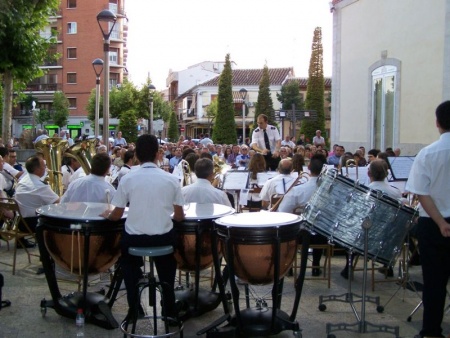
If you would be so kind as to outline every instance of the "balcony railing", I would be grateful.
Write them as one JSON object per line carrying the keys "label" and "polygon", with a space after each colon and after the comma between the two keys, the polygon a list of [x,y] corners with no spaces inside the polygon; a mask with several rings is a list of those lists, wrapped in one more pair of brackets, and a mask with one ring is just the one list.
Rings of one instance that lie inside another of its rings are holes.
{"label": "balcony railing", "polygon": [[38,91],[61,91],[62,89],[62,84],[60,83],[41,83],[37,84],[28,84],[26,90],[27,91],[37,92]]}

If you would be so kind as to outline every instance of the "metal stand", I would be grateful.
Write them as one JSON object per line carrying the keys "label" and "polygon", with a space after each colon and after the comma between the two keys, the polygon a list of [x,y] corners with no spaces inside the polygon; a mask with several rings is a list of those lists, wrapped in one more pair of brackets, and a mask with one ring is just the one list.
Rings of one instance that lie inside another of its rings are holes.
{"label": "metal stand", "polygon": [[[407,286],[409,286],[409,289],[416,293],[417,296],[420,300],[421,298],[417,290],[415,282],[410,279],[409,268],[410,255],[409,252],[409,234],[403,246],[402,260],[399,263],[399,277],[397,282],[399,286],[398,288],[385,304],[384,306],[379,306],[377,309],[378,312],[383,312],[385,308],[401,289],[406,290]],[[417,310],[420,306],[419,304],[414,310],[412,314],[408,317],[408,321],[411,321],[411,317]],[[421,300],[420,304],[423,302]],[[403,299],[404,302],[404,296]]]}
{"label": "metal stand", "polygon": [[[335,335],[329,333],[336,331],[351,331],[359,333],[380,332],[392,333],[397,338],[399,338],[399,326],[391,327],[393,326],[371,324],[365,320],[365,310],[366,302],[371,302],[377,304],[379,307],[379,297],[372,297],[366,296],[367,272],[368,246],[368,232],[372,225],[372,223],[368,217],[362,222],[362,227],[364,231],[364,258],[363,273],[362,296],[357,296],[351,292],[351,286],[352,268],[351,259],[352,249],[349,250],[349,258],[347,263],[349,268],[349,273],[348,292],[342,295],[320,296],[319,299],[319,311],[325,311],[326,305],[322,303],[328,301],[337,301],[349,303],[355,315],[357,322],[352,324],[344,323],[332,324],[328,322],[326,326],[327,338],[335,338]],[[357,302],[361,302],[361,316],[359,316],[354,305]],[[356,301],[355,302],[354,297],[362,298]]]}

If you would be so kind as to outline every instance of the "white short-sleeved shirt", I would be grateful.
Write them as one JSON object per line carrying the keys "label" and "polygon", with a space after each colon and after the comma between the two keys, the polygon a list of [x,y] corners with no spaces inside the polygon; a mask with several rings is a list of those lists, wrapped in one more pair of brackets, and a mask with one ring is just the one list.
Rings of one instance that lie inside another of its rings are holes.
{"label": "white short-sleeved shirt", "polygon": [[68,187],[70,182],[70,178],[71,178],[74,172],[74,171],[71,167],[67,165],[63,165],[61,168],[62,176],[62,183],[65,191]]}
{"label": "white short-sleeved shirt", "polygon": [[121,208],[125,208],[129,202],[128,216],[125,225],[125,229],[128,234],[134,234],[139,235],[143,234],[150,235],[163,234],[169,232],[173,227],[171,216],[174,211],[174,205],[183,206],[184,202],[178,178],[160,169],[153,163],[143,163],[140,168],[136,170],[132,170],[122,178],[117,191],[111,203],[115,206]]}
{"label": "white short-sleeved shirt", "polygon": [[4,189],[8,190],[12,188],[16,175],[20,172],[17,170],[12,166],[8,163],[6,161],[3,165],[3,170],[0,172],[1,174],[5,179],[5,181],[6,185]]}
{"label": "white short-sleeved shirt", "polygon": [[[72,202],[88,202],[107,203],[111,201],[116,191],[114,187],[110,183],[105,180],[105,177],[91,174],[77,180],[72,183],[64,194],[61,199],[61,203]],[[109,197],[107,196],[107,189]]]}
{"label": "white short-sleeved shirt", "polygon": [[71,176],[69,180],[69,185],[76,180],[82,177],[85,177],[86,175],[86,174],[83,168],[80,166]]}
{"label": "white short-sleeved shirt", "polygon": [[[276,142],[280,140],[281,140],[281,138],[278,130],[275,126],[269,125],[267,125],[266,130],[267,135],[268,135],[270,146],[270,150],[272,153],[276,151]],[[251,145],[255,144],[261,149],[266,149],[264,137],[264,133],[262,129],[258,127],[253,131],[252,136],[252,140]]]}
{"label": "white short-sleeved shirt", "polygon": [[370,189],[375,190],[379,190],[383,192],[385,194],[394,199],[402,199],[402,194],[400,190],[388,184],[387,182],[383,181],[372,181],[368,186]]}
{"label": "white short-sleeved shirt", "polygon": [[278,208],[278,212],[285,212],[292,213],[295,208],[306,205],[315,191],[317,187],[317,177],[311,177],[308,181],[300,185],[293,187],[284,197]]}
{"label": "white short-sleeved shirt", "polygon": [[285,194],[285,193],[295,181],[295,177],[291,175],[279,174],[265,183],[262,189],[260,194],[260,198],[264,201],[270,201],[272,195],[277,194]]}
{"label": "white short-sleeved shirt", "polygon": [[215,203],[225,205],[231,207],[231,204],[225,192],[213,187],[209,181],[205,179],[199,179],[198,177],[196,182],[190,185],[186,186],[182,188],[182,194],[186,203]]}
{"label": "white short-sleeved shirt", "polygon": [[41,181],[39,177],[33,174],[28,173],[21,179],[17,185],[16,190],[15,198],[18,204],[23,217],[36,217],[36,209],[42,206],[55,203],[60,197],[54,192],[53,192],[50,186]]}
{"label": "white short-sleeved shirt", "polygon": [[[433,199],[434,203],[444,218],[450,217],[450,162],[450,132],[442,133],[439,140],[422,149],[416,157],[412,166],[407,183],[406,182],[405,190],[412,193],[420,195],[428,195]],[[419,210],[419,215],[425,217],[430,217],[420,205]]]}

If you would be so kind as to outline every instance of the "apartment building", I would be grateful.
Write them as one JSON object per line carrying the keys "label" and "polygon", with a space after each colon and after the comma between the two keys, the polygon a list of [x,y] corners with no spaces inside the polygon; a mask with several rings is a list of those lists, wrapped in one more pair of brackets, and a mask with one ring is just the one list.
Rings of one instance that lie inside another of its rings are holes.
{"label": "apartment building", "polygon": [[[48,19],[48,26],[40,33],[46,37],[55,36],[58,42],[49,51],[49,56],[57,54],[59,58],[55,61],[50,59],[42,65],[45,75],[32,81],[27,86],[25,94],[32,96],[36,103],[36,111],[22,104],[14,109],[12,133],[13,137],[19,137],[25,129],[41,128],[35,121],[34,114],[40,109],[46,109],[52,112],[53,96],[56,90],[64,92],[70,103],[70,114],[67,125],[62,129],[68,129],[73,137],[84,134],[93,135],[94,133],[92,122],[88,120],[86,108],[91,91],[95,88],[96,76],[91,62],[97,58],[104,59],[103,44],[103,37],[97,19],[97,14],[107,8],[116,15],[117,19],[110,37],[110,50],[109,54],[110,66],[110,75],[109,86],[119,86],[127,75],[126,64],[128,51],[126,45],[128,28],[124,10],[124,0],[99,0],[95,1],[73,0],[62,0],[58,14]],[[59,131],[59,127],[50,122],[42,126],[49,131],[50,136],[54,133]],[[110,121],[110,130],[115,130],[117,123],[114,119]],[[101,94],[103,91],[103,78],[105,71],[103,71],[101,78]]]}

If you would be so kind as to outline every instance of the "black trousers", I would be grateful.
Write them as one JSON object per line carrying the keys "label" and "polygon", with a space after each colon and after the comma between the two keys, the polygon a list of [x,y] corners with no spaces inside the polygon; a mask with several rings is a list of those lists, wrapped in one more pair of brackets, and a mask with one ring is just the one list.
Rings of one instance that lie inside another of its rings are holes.
{"label": "black trousers", "polygon": [[[169,232],[162,235],[130,235],[124,231],[121,242],[121,252],[122,250],[121,262],[124,276],[124,280],[127,292],[127,299],[130,310],[134,308],[138,295],[136,291],[136,286],[142,276],[143,258],[131,255],[127,252],[129,247],[154,247],[171,245],[175,245],[175,232],[173,229]],[[154,257],[154,261],[156,269],[160,282],[163,282],[163,293],[167,308],[164,310],[167,316],[172,316],[175,308],[175,300],[174,287],[177,263],[172,253],[166,256]]]}
{"label": "black trousers", "polygon": [[[441,324],[443,319],[446,296],[447,292],[446,288],[450,274],[450,239],[442,236],[438,226],[431,218],[425,217],[420,217],[418,223],[417,234],[421,260],[424,285],[423,292],[423,325],[420,334],[423,337],[427,336],[436,337],[443,337]],[[446,218],[448,223],[450,218]]]}

